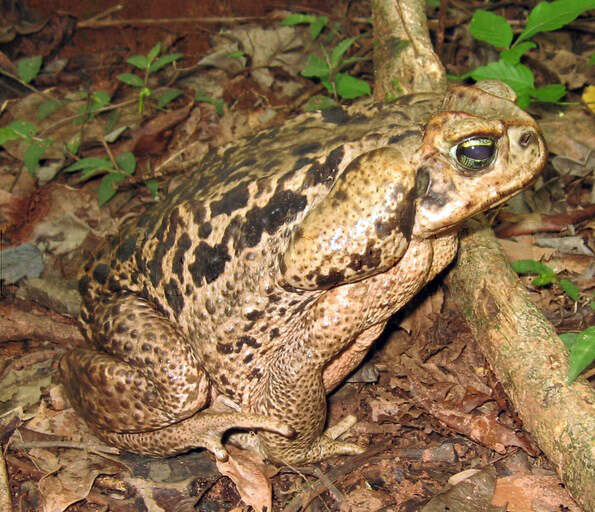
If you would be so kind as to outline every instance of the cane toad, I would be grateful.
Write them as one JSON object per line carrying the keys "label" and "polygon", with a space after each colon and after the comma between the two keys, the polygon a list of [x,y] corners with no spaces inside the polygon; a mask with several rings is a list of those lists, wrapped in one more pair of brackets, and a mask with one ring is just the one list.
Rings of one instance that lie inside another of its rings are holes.
{"label": "cane toad", "polygon": [[[457,230],[463,220],[511,197],[536,178],[546,162],[546,148],[535,121],[514,104],[513,92],[501,83],[485,82],[473,87],[455,87],[444,97],[429,93],[405,96],[389,106],[366,104],[305,115],[212,151],[193,174],[161,203],[123,230],[117,240],[87,265],[79,283],[84,302],[80,318],[82,329],[94,348],[74,350],[63,357],[59,368],[73,406],[105,441],[129,451],[154,455],[169,455],[204,446],[222,460],[227,456],[220,437],[228,430],[256,430],[257,436],[235,434],[238,441],[249,439],[271,461],[293,464],[312,462],[334,455],[360,453],[360,446],[334,439],[336,430],[325,431],[326,394],[359,364],[390,316],[396,312],[453,259],[457,249]],[[228,410],[210,408],[215,397],[224,397],[231,406]]]}

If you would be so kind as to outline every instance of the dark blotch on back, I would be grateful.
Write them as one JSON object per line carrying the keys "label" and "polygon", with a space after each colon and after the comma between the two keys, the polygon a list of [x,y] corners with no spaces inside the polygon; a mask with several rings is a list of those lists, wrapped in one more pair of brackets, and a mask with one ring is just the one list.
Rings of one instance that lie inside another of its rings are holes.
{"label": "dark blotch on back", "polygon": [[419,135],[420,132],[416,130],[409,130],[399,134],[395,135],[389,138],[388,143],[392,145],[392,144],[396,144],[408,137]]}
{"label": "dark blotch on back", "polygon": [[330,152],[325,161],[321,165],[314,164],[308,171],[304,183],[304,187],[309,187],[323,183],[331,183],[333,182],[338,171],[338,168],[344,156],[344,150],[343,146],[339,146]]}
{"label": "dark blotch on back", "polygon": [[320,143],[314,142],[316,143],[310,143],[299,146],[292,149],[292,154],[299,157],[302,156],[306,156],[319,150],[323,147]]}
{"label": "dark blotch on back", "polygon": [[105,284],[107,280],[109,273],[109,266],[103,263],[98,263],[95,267],[93,271],[93,278],[101,284]]}
{"label": "dark blotch on back", "polygon": [[350,120],[350,115],[341,107],[339,106],[324,110],[323,109],[322,116],[323,120],[330,123],[339,125],[345,123]]}
{"label": "dark blotch on back", "polygon": [[206,212],[204,207],[202,204],[198,203],[198,204],[193,205],[192,212],[193,210],[193,220],[195,225],[200,225],[203,221],[205,217]]}
{"label": "dark blotch on back", "polygon": [[264,163],[263,169],[265,172],[269,172],[273,169],[280,167],[282,165],[282,161],[277,159],[270,159],[265,165]]}
{"label": "dark blotch on back", "polygon": [[116,257],[121,261],[127,261],[131,257],[134,252],[136,245],[136,236],[132,235],[125,239],[119,246],[116,253]]}
{"label": "dark blotch on back", "polygon": [[173,272],[178,276],[179,281],[183,284],[184,282],[183,272],[184,266],[185,255],[191,246],[191,241],[189,236],[187,233],[183,233],[178,241],[175,254],[174,255],[172,265]]}
{"label": "dark blotch on back", "polygon": [[228,354],[232,353],[234,349],[232,344],[223,343],[221,342],[217,342],[216,347],[217,352],[221,354]]}
{"label": "dark blotch on back", "polygon": [[210,204],[211,214],[211,218],[224,213],[229,215],[236,210],[245,207],[248,201],[249,196],[247,182],[243,182],[226,192],[220,200],[214,201]]}
{"label": "dark blotch on back", "polygon": [[298,159],[294,165],[293,170],[298,170],[305,166],[309,164],[316,163],[314,162],[316,161],[311,158],[307,157],[303,157]]}
{"label": "dark blotch on back", "polygon": [[212,231],[212,226],[209,222],[205,222],[205,223],[199,225],[198,232],[199,236],[204,239],[208,238],[208,237]]}
{"label": "dark blotch on back", "polygon": [[254,247],[259,243],[264,230],[271,235],[281,227],[294,219],[296,214],[301,211],[306,207],[307,203],[306,197],[289,190],[282,190],[276,192],[265,206],[261,208],[255,207],[249,210],[246,214],[246,219],[243,223],[238,233],[232,233],[234,236],[234,247],[237,252],[247,247]]}
{"label": "dark blotch on back", "polygon": [[254,338],[250,336],[241,336],[236,342],[236,346],[235,351],[239,353],[242,349],[244,345],[246,345],[253,348],[257,348],[261,346],[261,344],[257,342],[258,341]]}
{"label": "dark blotch on back", "polygon": [[246,318],[251,321],[254,321],[260,319],[264,314],[264,312],[262,311],[254,310],[247,314],[246,313]]}
{"label": "dark blotch on back", "polygon": [[206,283],[211,283],[223,273],[225,268],[226,262],[231,261],[226,246],[222,244],[211,246],[205,242],[201,242],[194,251],[194,261],[189,267],[195,285],[198,287],[204,285],[203,278]]}
{"label": "dark blotch on back", "polygon": [[176,317],[179,316],[184,306],[184,299],[176,281],[172,278],[164,287],[164,291],[166,299],[169,305],[173,310]]}
{"label": "dark blotch on back", "polygon": [[85,275],[80,278],[78,285],[78,288],[79,292],[83,297],[88,293],[90,281],[91,281],[90,277],[86,275]]}

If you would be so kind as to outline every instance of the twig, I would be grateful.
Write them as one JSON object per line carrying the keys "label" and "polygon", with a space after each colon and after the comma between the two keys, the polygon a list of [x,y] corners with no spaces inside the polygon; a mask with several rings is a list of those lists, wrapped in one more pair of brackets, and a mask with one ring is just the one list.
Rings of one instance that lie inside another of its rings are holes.
{"label": "twig", "polygon": [[8,511],[12,510],[11,497],[9,487],[5,461],[3,451],[4,450],[0,449],[0,510],[4,510]]}
{"label": "twig", "polygon": [[[96,15],[89,18],[84,22],[81,22],[84,23],[91,23],[96,22],[101,19],[106,18],[112,14],[119,11],[123,9],[123,5],[122,4],[118,4]],[[78,23],[79,28],[82,24]]]}
{"label": "twig", "polygon": [[251,17],[198,17],[146,19],[140,18],[135,19],[111,20],[101,20],[97,21],[91,20],[84,21],[77,23],[77,28],[93,28],[91,29],[110,27],[117,27],[125,25],[143,25],[147,26],[160,25],[166,25],[184,23],[226,24],[233,24],[250,21],[272,19],[268,16],[253,16]]}
{"label": "twig", "polygon": [[109,446],[84,443],[80,443],[60,441],[37,441],[35,442],[14,442],[10,443],[9,448],[16,450],[23,450],[37,448],[64,448],[79,449],[100,454],[104,454],[104,453],[117,455],[122,452],[116,448]]}

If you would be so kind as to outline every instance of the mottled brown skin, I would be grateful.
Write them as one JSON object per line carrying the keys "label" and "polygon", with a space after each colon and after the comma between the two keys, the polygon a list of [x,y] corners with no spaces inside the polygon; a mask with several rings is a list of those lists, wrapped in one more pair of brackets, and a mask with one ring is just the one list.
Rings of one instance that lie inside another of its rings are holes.
{"label": "mottled brown skin", "polygon": [[[457,228],[464,219],[512,196],[535,178],[545,163],[546,149],[534,121],[514,105],[509,88],[493,83],[476,88],[455,88],[445,99],[428,93],[406,97],[389,106],[358,105],[350,110],[339,108],[320,114],[309,114],[210,153],[196,173],[151,212],[123,230],[118,240],[86,266],[79,285],[84,301],[81,326],[94,348],[73,350],[61,360],[61,375],[74,407],[105,441],[131,451],[154,455],[170,455],[196,447],[206,447],[222,460],[227,456],[220,437],[229,429],[257,430],[257,436],[235,435],[235,441],[255,448],[272,461],[294,464],[317,461],[332,455],[359,453],[360,446],[333,439],[338,433],[325,434],[326,394],[359,364],[386,321],[452,260],[457,250]],[[474,171],[461,164],[460,148],[476,137],[489,137],[495,157]],[[227,409],[212,407],[215,397],[227,398]]]}

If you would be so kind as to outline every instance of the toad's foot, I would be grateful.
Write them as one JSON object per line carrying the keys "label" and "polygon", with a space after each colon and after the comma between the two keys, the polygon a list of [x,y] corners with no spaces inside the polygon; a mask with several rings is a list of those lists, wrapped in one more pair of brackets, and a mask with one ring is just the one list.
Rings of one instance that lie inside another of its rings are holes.
{"label": "toad's foot", "polygon": [[137,453],[155,456],[166,456],[178,454],[199,447],[205,448],[214,454],[218,461],[227,461],[228,454],[221,441],[222,437],[227,430],[239,428],[243,429],[266,430],[288,438],[296,434],[294,430],[282,421],[262,415],[239,413],[215,413],[203,411],[196,414],[178,423],[153,431],[134,433],[120,433],[101,431],[97,431],[98,435],[105,441],[120,448]]}
{"label": "toad's foot", "polygon": [[311,446],[305,449],[293,449],[284,450],[283,454],[279,456],[275,456],[271,451],[266,449],[259,436],[247,433],[240,433],[232,434],[229,439],[231,443],[244,449],[248,449],[257,452],[264,459],[269,459],[279,463],[290,465],[309,463],[313,463],[335,455],[356,455],[364,452],[366,449],[352,442],[337,441],[336,439],[351,428],[358,421],[355,416],[349,415],[332,427],[328,428]]}
{"label": "toad's foot", "polygon": [[[366,449],[354,443],[336,440],[336,439],[347,431],[357,422],[357,418],[353,415],[349,415],[344,418],[333,426],[328,428],[318,440],[312,446],[305,455],[305,459],[301,461],[299,459],[293,462],[295,464],[316,462],[337,455],[357,455],[363,453]],[[286,460],[287,464],[291,462]]]}

